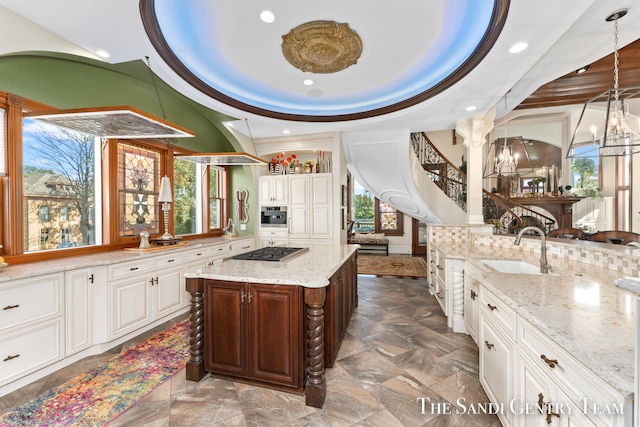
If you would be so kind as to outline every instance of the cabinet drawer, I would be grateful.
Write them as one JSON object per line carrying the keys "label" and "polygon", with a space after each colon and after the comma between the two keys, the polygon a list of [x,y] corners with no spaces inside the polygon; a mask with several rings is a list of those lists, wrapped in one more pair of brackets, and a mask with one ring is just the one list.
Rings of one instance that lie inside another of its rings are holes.
{"label": "cabinet drawer", "polygon": [[448,309],[448,294],[447,290],[446,283],[438,277],[436,280],[437,284],[435,291],[435,295],[442,309],[445,316],[449,316]]}
{"label": "cabinet drawer", "polygon": [[252,250],[255,249],[255,240],[246,240],[248,241],[237,242],[233,243],[231,252],[234,254],[239,254],[247,252]]}
{"label": "cabinet drawer", "polygon": [[50,276],[42,276],[37,278],[16,283],[4,288],[0,289],[0,331],[57,316],[62,314],[62,289],[61,291],[62,277],[58,274]]}
{"label": "cabinet drawer", "polygon": [[152,259],[142,259],[138,260],[129,262],[125,262],[109,266],[108,273],[109,279],[112,279],[130,276],[132,274],[144,273],[151,271],[151,267]]}
{"label": "cabinet drawer", "polygon": [[177,266],[181,264],[184,260],[184,255],[181,253],[174,253],[174,254],[157,257],[152,258],[154,270],[156,268],[162,268],[166,267]]}
{"label": "cabinet drawer", "polygon": [[24,375],[62,359],[63,355],[63,348],[61,344],[62,322],[61,317],[42,324],[34,325],[0,338],[0,386]]}
{"label": "cabinet drawer", "polygon": [[540,331],[528,322],[520,321],[518,325],[518,345],[565,393],[577,407],[583,409],[586,398],[588,416],[598,420],[597,425],[617,425],[613,416],[595,415],[588,410],[595,404],[601,407],[615,403],[619,406],[624,402],[623,397]]}
{"label": "cabinet drawer", "polygon": [[187,262],[192,261],[199,259],[206,259],[208,255],[208,248],[204,247],[197,250],[195,250],[189,251],[185,253],[185,259]]}
{"label": "cabinet drawer", "polygon": [[210,248],[209,249],[209,254],[211,257],[215,257],[215,258],[229,255],[231,251],[230,250],[230,245],[226,244],[222,245],[214,246]]}
{"label": "cabinet drawer", "polygon": [[495,324],[499,325],[510,338],[515,340],[516,312],[484,287],[481,287],[480,292],[480,306],[487,318],[490,318]]}

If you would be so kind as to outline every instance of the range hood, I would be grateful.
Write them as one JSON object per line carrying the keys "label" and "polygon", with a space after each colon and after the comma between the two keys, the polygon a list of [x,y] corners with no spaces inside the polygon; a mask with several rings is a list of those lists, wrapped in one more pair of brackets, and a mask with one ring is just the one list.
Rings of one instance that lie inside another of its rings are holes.
{"label": "range hood", "polygon": [[189,130],[129,106],[117,106],[115,107],[100,107],[84,109],[54,110],[46,112],[32,112],[24,115],[29,118],[65,128],[104,138],[130,139],[137,138],[167,138],[192,137],[196,134]]}
{"label": "range hood", "polygon": [[177,154],[173,157],[206,165],[223,166],[246,165],[264,165],[268,162],[250,154],[243,152],[221,152],[219,153],[204,153],[182,154]]}

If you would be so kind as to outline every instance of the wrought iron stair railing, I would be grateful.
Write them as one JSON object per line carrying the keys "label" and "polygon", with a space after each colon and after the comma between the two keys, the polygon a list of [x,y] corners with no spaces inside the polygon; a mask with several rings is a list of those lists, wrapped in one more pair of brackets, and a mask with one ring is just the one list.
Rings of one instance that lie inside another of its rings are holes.
{"label": "wrought iron stair railing", "polygon": [[[466,178],[466,172],[451,163],[433,144],[424,132],[416,132],[411,134],[412,147],[421,165],[432,181],[452,200],[462,209],[466,212],[466,195],[467,191]],[[483,214],[484,222],[493,224],[495,233],[516,233],[521,229],[527,226],[537,226],[547,233],[552,229],[555,223],[555,219],[531,209],[526,206],[495,194],[483,189]]]}
{"label": "wrought iron stair railing", "polygon": [[430,178],[444,193],[462,209],[466,212],[466,173],[451,163],[433,144],[424,132],[411,133],[411,141],[413,149],[421,165]]}

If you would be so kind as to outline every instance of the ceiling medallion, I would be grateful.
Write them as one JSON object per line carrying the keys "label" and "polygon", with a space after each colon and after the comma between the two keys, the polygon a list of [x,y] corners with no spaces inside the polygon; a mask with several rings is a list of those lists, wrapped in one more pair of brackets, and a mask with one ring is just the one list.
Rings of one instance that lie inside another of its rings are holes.
{"label": "ceiling medallion", "polygon": [[338,23],[334,21],[312,21],[301,25],[293,29],[287,34],[283,36],[282,50],[284,56],[291,65],[305,72],[328,74],[343,70],[356,63],[362,52],[362,41],[356,32],[351,29],[347,23]]}

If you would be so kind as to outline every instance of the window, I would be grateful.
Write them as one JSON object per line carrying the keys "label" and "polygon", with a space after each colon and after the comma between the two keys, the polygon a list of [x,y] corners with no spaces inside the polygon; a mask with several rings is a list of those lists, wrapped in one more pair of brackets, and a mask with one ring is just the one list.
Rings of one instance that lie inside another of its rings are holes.
{"label": "window", "polygon": [[66,244],[71,243],[71,233],[69,228],[65,227],[62,227],[60,231],[60,243],[62,244]]}
{"label": "window", "polygon": [[[95,245],[95,220],[93,216],[96,196],[96,180],[95,173],[96,141],[93,136],[67,130],[62,128],[27,119],[23,120],[23,140],[22,144],[23,160],[22,170],[23,176],[24,236],[24,252],[56,248],[61,242],[62,235],[58,233],[63,222],[70,235],[64,237],[81,245]],[[43,221],[50,228],[42,229]],[[54,214],[60,211],[59,218]]]}
{"label": "window", "polygon": [[118,237],[128,237],[138,235],[142,231],[147,231],[152,235],[160,233],[160,209],[157,200],[160,188],[161,173],[160,168],[160,153],[151,149],[119,143],[118,150]]}
{"label": "window", "polygon": [[382,232],[386,235],[403,235],[403,214],[384,202],[376,199],[375,209],[376,225],[375,229],[377,233]]}
{"label": "window", "polygon": [[223,199],[226,196],[225,191],[226,179],[225,169],[209,166],[209,232],[214,231],[221,230],[224,219]]}
{"label": "window", "polygon": [[193,162],[176,158],[174,161],[174,235],[184,235],[200,233],[202,229],[198,206],[201,206],[201,192],[196,190],[201,187],[200,172],[201,166]]}
{"label": "window", "polygon": [[403,235],[403,217],[402,213],[386,203],[379,200],[354,180],[354,218],[355,224],[354,231],[358,233],[383,233],[386,235]]}
{"label": "window", "polygon": [[41,222],[48,222],[49,220],[49,207],[45,205],[43,206],[41,206],[39,210],[39,217]]}
{"label": "window", "polygon": [[60,222],[66,222],[70,219],[68,219],[68,214],[69,210],[68,206],[62,206],[60,209]]}

